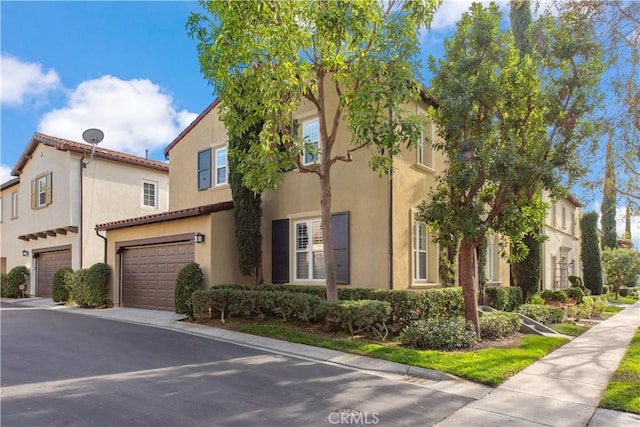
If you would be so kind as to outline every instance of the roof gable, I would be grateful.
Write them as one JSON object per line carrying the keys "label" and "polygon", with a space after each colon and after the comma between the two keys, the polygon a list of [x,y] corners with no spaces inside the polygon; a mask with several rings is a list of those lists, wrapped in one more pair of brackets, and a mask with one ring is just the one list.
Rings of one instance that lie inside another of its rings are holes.
{"label": "roof gable", "polygon": [[172,148],[176,145],[205,117],[220,103],[220,98],[218,97],[201,113],[197,116],[195,120],[184,129],[165,149],[164,152],[165,158],[169,159],[169,153]]}
{"label": "roof gable", "polygon": [[[51,136],[36,132],[21,155],[11,173],[14,176],[19,176],[39,144],[42,144],[63,151],[75,152],[76,153],[90,155],[92,150],[92,146],[88,144],[73,141]],[[94,157],[105,159],[160,171],[168,172],[168,165],[162,162],[103,148],[96,146]]]}

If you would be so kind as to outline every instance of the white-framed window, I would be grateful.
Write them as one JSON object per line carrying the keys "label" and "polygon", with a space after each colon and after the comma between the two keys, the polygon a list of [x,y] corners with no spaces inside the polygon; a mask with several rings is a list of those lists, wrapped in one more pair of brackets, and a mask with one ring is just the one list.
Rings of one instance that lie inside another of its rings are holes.
{"label": "white-framed window", "polygon": [[567,224],[566,211],[566,207],[564,206],[562,206],[561,213],[561,220],[562,228],[566,230]]}
{"label": "white-framed window", "polygon": [[296,280],[325,280],[325,268],[322,227],[321,220],[318,218],[294,222],[294,240],[295,251],[294,276]]}
{"label": "white-framed window", "polygon": [[18,218],[18,191],[15,191],[11,193],[11,201],[12,199],[11,208],[11,218]]}
{"label": "white-framed window", "polygon": [[37,176],[36,178],[31,181],[31,209],[40,209],[46,207],[52,203],[52,173],[48,172]]}
{"label": "white-framed window", "polygon": [[143,207],[157,208],[158,206],[157,187],[157,183],[153,181],[142,180],[142,203]]}
{"label": "white-framed window", "polygon": [[428,279],[428,232],[426,223],[418,221],[414,219],[412,229],[412,243],[413,265],[413,282],[426,282]]}
{"label": "white-framed window", "polygon": [[215,150],[215,184],[220,185],[227,184],[228,180],[227,152],[227,147],[223,147]]}
{"label": "white-framed window", "polygon": [[40,207],[45,205],[46,204],[47,182],[47,176],[43,176],[37,179],[37,206]]}
{"label": "white-framed window", "polygon": [[319,124],[319,120],[316,118],[308,120],[302,122],[302,136],[305,146],[314,147],[314,152],[303,150],[303,165],[309,165],[317,162],[319,158],[319,154],[315,150],[320,150]]}
{"label": "white-framed window", "polygon": [[500,264],[501,260],[500,251],[501,250],[500,243],[500,238],[497,236],[490,236],[487,241],[486,256],[485,277],[488,282],[501,282],[501,273]]}
{"label": "white-framed window", "polygon": [[426,134],[426,130],[422,128],[420,135],[417,146],[417,163],[421,165],[425,166],[429,168],[433,168],[433,150],[432,145]]}

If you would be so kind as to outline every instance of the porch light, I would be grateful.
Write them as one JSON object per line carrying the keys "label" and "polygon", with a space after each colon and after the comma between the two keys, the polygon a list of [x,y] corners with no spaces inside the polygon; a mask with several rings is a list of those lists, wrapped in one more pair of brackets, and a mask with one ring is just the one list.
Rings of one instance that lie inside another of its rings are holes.
{"label": "porch light", "polygon": [[205,235],[199,232],[196,232],[194,235],[194,242],[197,243],[204,243],[205,237]]}
{"label": "porch light", "polygon": [[23,250],[22,253],[23,256],[28,257],[29,255],[29,251],[27,250]]}

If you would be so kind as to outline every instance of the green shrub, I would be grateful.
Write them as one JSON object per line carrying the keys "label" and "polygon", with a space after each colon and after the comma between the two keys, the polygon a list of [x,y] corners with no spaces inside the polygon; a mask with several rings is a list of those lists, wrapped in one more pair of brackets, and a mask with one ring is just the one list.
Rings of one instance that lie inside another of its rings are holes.
{"label": "green shrub", "polygon": [[567,301],[567,295],[561,290],[556,290],[546,289],[540,293],[540,296],[546,301],[558,301],[564,303],[568,302]]}
{"label": "green shrub", "polygon": [[520,318],[517,313],[495,311],[497,312],[485,313],[479,318],[481,337],[491,339],[496,338],[500,338],[512,335],[520,330]]}
{"label": "green shrub", "polygon": [[523,303],[522,299],[523,299],[522,289],[519,287],[504,287],[499,286],[493,287],[486,288],[486,294],[488,298],[490,306],[500,311],[513,311]]}
{"label": "green shrub", "polygon": [[349,300],[330,303],[328,305],[327,322],[331,327],[348,330],[352,336],[361,333],[371,333],[377,337],[385,340],[388,334],[388,330],[386,325],[390,318],[391,310],[391,305],[388,301],[368,300]]}
{"label": "green shrub", "polygon": [[477,342],[478,338],[472,324],[459,317],[454,318],[450,318],[419,320],[405,327],[400,334],[399,339],[402,344],[409,347],[420,349],[447,350],[456,350],[470,347]]}
{"label": "green shrub", "polygon": [[584,317],[589,318],[589,319],[599,317],[609,304],[607,303],[606,296],[585,296],[582,301],[579,305]]}
{"label": "green shrub", "polygon": [[0,295],[1,297],[5,297],[5,286],[7,279],[7,274],[5,273],[0,273]]}
{"label": "green shrub", "polygon": [[608,295],[611,291],[611,287],[608,285],[603,285],[602,290],[602,294],[604,295]]}
{"label": "green shrub", "polygon": [[109,277],[111,270],[107,264],[103,263],[96,263],[87,270],[80,287],[81,293],[81,305],[87,307],[104,307],[110,305],[109,290]]}
{"label": "green shrub", "polygon": [[549,305],[529,304],[522,304],[516,311],[516,312],[524,315],[534,320],[547,324],[558,323],[562,322],[564,315],[564,311],[562,308]]}
{"label": "green shrub", "polygon": [[194,292],[203,288],[204,284],[204,275],[198,263],[193,262],[184,266],[179,272],[175,280],[174,295],[174,300],[175,312],[179,314],[186,314],[192,317],[193,313],[192,302],[191,297]]}
{"label": "green shrub", "polygon": [[564,291],[567,297],[576,299],[577,304],[581,303],[585,295],[584,291],[581,288],[577,287],[570,287],[564,290]]}
{"label": "green shrub", "polygon": [[54,302],[61,302],[66,303],[69,299],[69,285],[72,279],[73,275],[73,270],[68,267],[64,267],[58,270],[57,270],[53,277],[52,290],[52,298]]}
{"label": "green shrub", "polygon": [[619,291],[619,295],[623,297],[627,297],[630,290],[630,288],[626,287],[620,287]]}
{"label": "green shrub", "polygon": [[545,302],[543,298],[541,297],[540,293],[535,293],[531,298],[529,304],[541,304],[541,305],[545,304]]}
{"label": "green shrub", "polygon": [[18,298],[22,296],[22,290],[20,290],[20,285],[27,285],[29,280],[29,271],[27,267],[23,266],[17,266],[12,268],[6,276],[6,278],[2,283],[1,289],[2,297],[13,298]]}
{"label": "green shrub", "polygon": [[83,299],[83,290],[84,284],[88,269],[80,269],[75,271],[74,271],[69,282],[67,283],[68,289],[69,301],[76,304],[80,306],[84,306]]}

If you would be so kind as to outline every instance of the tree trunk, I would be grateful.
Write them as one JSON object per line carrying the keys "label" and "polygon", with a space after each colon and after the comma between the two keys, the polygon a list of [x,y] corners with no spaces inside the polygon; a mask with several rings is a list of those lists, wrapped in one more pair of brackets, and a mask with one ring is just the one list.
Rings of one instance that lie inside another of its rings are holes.
{"label": "tree trunk", "polygon": [[475,254],[476,244],[462,241],[459,252],[459,281],[462,288],[464,304],[465,319],[472,322],[479,337],[480,337],[478,310],[476,295],[476,275]]}
{"label": "tree trunk", "polygon": [[328,301],[338,301],[338,294],[336,273],[335,258],[333,248],[333,239],[331,201],[331,188],[330,175],[328,171],[320,175],[321,199],[321,218],[323,238],[323,242],[327,298]]}

